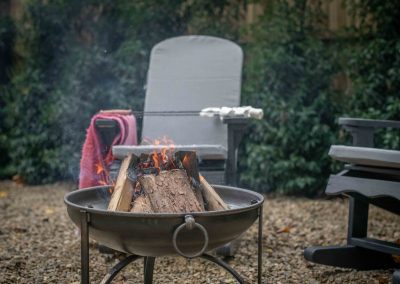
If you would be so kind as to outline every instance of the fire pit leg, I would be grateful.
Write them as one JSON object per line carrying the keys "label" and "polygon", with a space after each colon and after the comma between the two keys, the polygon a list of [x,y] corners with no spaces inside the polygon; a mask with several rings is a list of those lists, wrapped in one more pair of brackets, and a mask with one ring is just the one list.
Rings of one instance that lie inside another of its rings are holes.
{"label": "fire pit leg", "polygon": [[258,284],[261,284],[262,278],[262,244],[263,226],[263,206],[262,203],[259,209],[258,236]]}
{"label": "fire pit leg", "polygon": [[153,272],[155,260],[155,257],[150,257],[148,256],[144,258],[144,284],[152,284],[153,280]]}
{"label": "fire pit leg", "polygon": [[89,284],[89,227],[88,225],[90,221],[90,217],[89,213],[84,210],[81,210],[81,224],[80,228],[81,232],[81,283],[84,284]]}
{"label": "fire pit leg", "polygon": [[116,264],[108,273],[103,279],[100,284],[107,284],[111,283],[111,282],[122,269],[132,262],[142,257],[140,256],[134,255],[130,255],[124,259]]}
{"label": "fire pit leg", "polygon": [[200,256],[202,258],[212,262],[222,267],[223,268],[233,276],[240,284],[244,284],[245,283],[243,279],[238,273],[237,271],[236,271],[226,263],[220,259],[213,256],[206,254],[204,254]]}

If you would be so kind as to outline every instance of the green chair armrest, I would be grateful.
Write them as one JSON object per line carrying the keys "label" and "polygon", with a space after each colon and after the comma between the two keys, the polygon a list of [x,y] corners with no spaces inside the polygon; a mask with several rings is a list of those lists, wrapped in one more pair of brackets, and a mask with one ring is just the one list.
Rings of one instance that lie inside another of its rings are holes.
{"label": "green chair armrest", "polygon": [[353,145],[361,147],[374,147],[374,134],[376,129],[381,128],[400,128],[400,121],[382,120],[367,119],[355,118],[339,118],[339,124],[352,135],[353,139]]}

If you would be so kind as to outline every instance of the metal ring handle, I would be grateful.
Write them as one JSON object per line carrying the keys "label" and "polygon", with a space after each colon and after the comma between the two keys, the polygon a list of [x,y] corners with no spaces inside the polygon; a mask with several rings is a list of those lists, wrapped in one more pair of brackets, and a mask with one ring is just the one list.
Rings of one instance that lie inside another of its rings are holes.
{"label": "metal ring handle", "polygon": [[[195,222],[194,216],[190,215],[186,215],[185,218],[185,222],[176,228],[173,234],[173,238],[172,240],[175,251],[182,256],[188,258],[192,258],[197,257],[201,255],[206,251],[209,241],[209,239],[207,231],[201,224]],[[185,227],[189,230],[191,230],[195,227],[196,227],[201,230],[204,236],[204,244],[201,250],[193,255],[189,255],[184,253],[178,248],[177,243],[177,237],[180,231]]]}

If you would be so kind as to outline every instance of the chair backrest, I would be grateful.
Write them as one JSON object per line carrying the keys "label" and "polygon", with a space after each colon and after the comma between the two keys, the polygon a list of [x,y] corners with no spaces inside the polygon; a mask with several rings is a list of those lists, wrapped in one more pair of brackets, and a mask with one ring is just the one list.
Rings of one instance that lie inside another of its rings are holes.
{"label": "chair backrest", "polygon": [[147,82],[142,135],[143,138],[154,139],[166,136],[176,144],[186,145],[197,144],[215,144],[227,147],[227,127],[217,118],[209,118],[197,116],[160,116],[146,115],[146,113],[156,112],[185,111],[199,111],[205,107],[239,106],[240,102],[241,78],[243,55],[241,48],[236,44],[228,40],[207,36],[182,36],[165,40],[154,46],[151,53]]}

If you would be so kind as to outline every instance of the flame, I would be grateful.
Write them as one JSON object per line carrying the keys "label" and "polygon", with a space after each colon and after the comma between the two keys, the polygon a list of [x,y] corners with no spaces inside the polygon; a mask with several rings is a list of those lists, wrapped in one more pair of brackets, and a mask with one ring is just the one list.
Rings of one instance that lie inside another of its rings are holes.
{"label": "flame", "polygon": [[[97,181],[98,185],[104,186],[109,185],[115,186],[113,185],[115,185],[113,181],[111,180],[108,169],[112,162],[114,160],[112,155],[109,153],[104,159],[104,160],[99,162],[95,164],[95,169],[97,176],[98,174]],[[112,192],[113,188],[110,188],[110,192]]]}
{"label": "flame", "polygon": [[167,154],[168,148],[166,147],[164,148],[162,148],[161,151],[161,158],[164,163],[167,162],[168,158]]}
{"label": "flame", "polygon": [[153,161],[154,165],[155,168],[159,169],[160,167],[160,163],[158,153],[154,150],[152,155],[151,157]]}
{"label": "flame", "polygon": [[95,163],[96,170],[96,174],[98,174],[98,175],[104,172],[105,172],[105,170],[102,164],[101,163],[97,163],[96,165]]}
{"label": "flame", "polygon": [[98,181],[99,185],[104,186],[110,185],[109,189],[108,190],[110,194],[112,194],[114,190],[115,186],[115,182],[111,180],[111,185],[105,181],[104,180],[100,180]]}
{"label": "flame", "polygon": [[147,138],[143,139],[144,143],[152,145],[161,146],[160,150],[154,150],[150,155],[150,163],[143,162],[143,167],[145,168],[153,166],[159,171],[166,168],[175,167],[173,162],[172,155],[174,151],[175,146],[172,140],[165,136],[163,137],[152,141]]}
{"label": "flame", "polygon": [[190,159],[188,154],[186,154],[183,159],[182,162],[182,163],[185,168],[189,168],[190,166]]}

